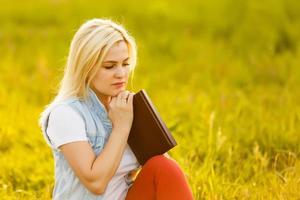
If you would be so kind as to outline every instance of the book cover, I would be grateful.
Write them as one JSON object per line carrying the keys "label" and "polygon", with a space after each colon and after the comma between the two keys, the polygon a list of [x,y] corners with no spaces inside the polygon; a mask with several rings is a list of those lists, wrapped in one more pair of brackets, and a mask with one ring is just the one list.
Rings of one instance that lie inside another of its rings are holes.
{"label": "book cover", "polygon": [[150,158],[154,156],[163,154],[172,148],[177,145],[175,140],[163,121],[160,116],[150,99],[145,90],[143,89],[134,95],[133,99],[133,103],[134,117],[128,140],[128,143],[140,164],[142,165]]}

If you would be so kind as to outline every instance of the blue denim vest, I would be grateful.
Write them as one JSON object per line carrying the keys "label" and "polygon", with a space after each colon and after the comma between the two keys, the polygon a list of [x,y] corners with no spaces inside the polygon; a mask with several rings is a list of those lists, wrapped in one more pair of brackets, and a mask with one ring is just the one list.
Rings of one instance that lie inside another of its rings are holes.
{"label": "blue denim vest", "polygon": [[55,163],[55,183],[53,193],[53,199],[56,200],[99,200],[103,199],[101,195],[95,195],[86,189],[86,187],[80,182],[78,178],[73,171],[64,157],[61,151],[53,146],[50,139],[46,134],[48,123],[49,116],[51,112],[55,107],[63,104],[68,105],[76,111],[83,119],[85,123],[86,130],[88,141],[91,145],[94,152],[98,156],[107,141],[112,130],[112,124],[108,117],[108,114],[104,106],[98,99],[95,93],[89,88],[88,91],[88,98],[84,101],[77,98],[71,98],[62,102],[54,104],[47,108],[40,121],[43,134],[46,141],[52,149]]}

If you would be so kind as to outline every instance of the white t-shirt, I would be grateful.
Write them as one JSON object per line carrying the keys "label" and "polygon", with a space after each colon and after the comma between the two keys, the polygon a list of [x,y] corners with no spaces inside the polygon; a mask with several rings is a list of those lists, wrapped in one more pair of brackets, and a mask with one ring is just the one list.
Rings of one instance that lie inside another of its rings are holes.
{"label": "white t-shirt", "polygon": [[[85,129],[85,124],[83,120],[78,113],[73,110],[70,106],[66,105],[62,105],[57,107],[52,111],[48,121],[47,134],[55,148],[57,148],[64,144],[77,141],[88,141]],[[120,164],[115,174],[110,181],[107,186],[106,190],[103,194],[103,199],[108,200],[121,200],[125,199],[130,183],[125,183],[128,182],[126,175],[131,171],[139,167],[140,166],[137,161],[135,156],[130,148],[127,144],[120,162]]]}

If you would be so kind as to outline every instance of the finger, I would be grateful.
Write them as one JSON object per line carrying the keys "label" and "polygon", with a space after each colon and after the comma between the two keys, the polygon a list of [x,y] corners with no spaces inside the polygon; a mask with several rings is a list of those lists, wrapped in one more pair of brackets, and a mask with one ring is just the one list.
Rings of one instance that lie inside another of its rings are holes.
{"label": "finger", "polygon": [[121,101],[124,97],[124,96],[126,93],[126,91],[123,91],[119,93],[117,97],[117,101]]}
{"label": "finger", "polygon": [[128,96],[129,92],[130,91],[124,91],[121,95],[120,100],[123,104],[125,102],[126,104]]}
{"label": "finger", "polygon": [[127,92],[125,98],[124,96],[123,101],[126,105],[128,103],[128,99],[130,94],[130,92]]}
{"label": "finger", "polygon": [[119,93],[116,98],[116,105],[119,105],[122,100],[122,95],[123,91]]}
{"label": "finger", "polygon": [[124,100],[123,95],[124,92],[121,93],[123,94],[120,93],[117,98],[116,102],[116,106],[118,107],[124,104],[125,101],[126,103],[126,100]]}
{"label": "finger", "polygon": [[127,99],[130,92],[126,90],[123,94],[123,98]]}
{"label": "finger", "polygon": [[130,105],[134,104],[133,103],[133,98],[134,94],[133,93],[129,93],[127,103]]}

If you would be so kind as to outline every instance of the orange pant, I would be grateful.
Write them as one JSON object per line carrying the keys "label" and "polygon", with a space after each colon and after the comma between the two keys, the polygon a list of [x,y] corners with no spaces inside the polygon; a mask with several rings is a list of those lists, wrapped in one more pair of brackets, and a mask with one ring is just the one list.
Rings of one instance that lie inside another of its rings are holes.
{"label": "orange pant", "polygon": [[177,163],[173,160],[169,159],[162,155],[158,155],[153,157],[146,162],[137,176],[137,177],[127,193],[126,200],[182,200],[194,200],[186,178],[184,174]]}

